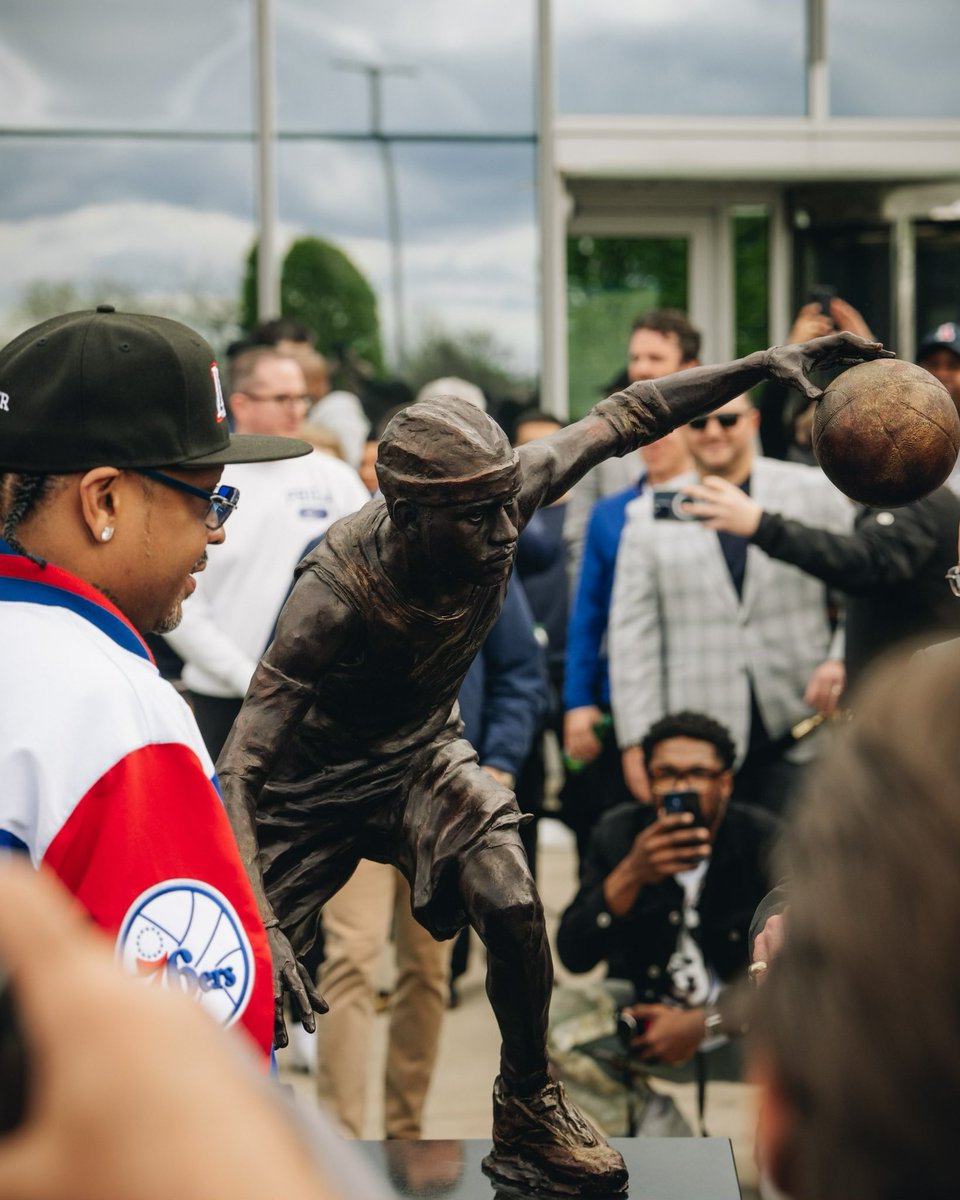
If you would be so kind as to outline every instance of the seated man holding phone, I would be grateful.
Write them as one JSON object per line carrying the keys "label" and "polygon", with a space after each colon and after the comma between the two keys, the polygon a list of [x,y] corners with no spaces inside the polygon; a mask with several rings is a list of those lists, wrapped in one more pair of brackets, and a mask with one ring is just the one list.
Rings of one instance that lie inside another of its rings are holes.
{"label": "seated man holding phone", "polygon": [[781,826],[777,817],[761,810],[729,803],[735,747],[727,728],[703,714],[687,711],[665,716],[652,725],[642,741],[653,801],[650,805],[627,803],[605,813],[594,829],[576,897],[562,916],[556,941],[560,960],[571,972],[585,972],[606,961],[610,991],[621,993],[617,1014],[619,1037],[634,1064],[684,1064],[724,1033],[718,1003],[724,986],[746,969],[749,961],[748,933],[753,912],[770,887],[769,858]]}

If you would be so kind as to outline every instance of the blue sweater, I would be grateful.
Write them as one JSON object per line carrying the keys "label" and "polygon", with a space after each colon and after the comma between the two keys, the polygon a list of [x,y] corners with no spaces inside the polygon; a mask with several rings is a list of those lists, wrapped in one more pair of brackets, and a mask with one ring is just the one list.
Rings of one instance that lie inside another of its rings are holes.
{"label": "blue sweater", "polygon": [[510,583],[501,612],[461,685],[459,700],[465,736],[477,751],[480,763],[507,771],[516,778],[528,754],[547,707],[548,698],[544,654],[533,633],[534,620],[521,584],[515,577]]}
{"label": "blue sweater", "polygon": [[567,629],[563,699],[564,710],[591,705],[609,707],[610,691],[605,643],[618,546],[626,518],[626,506],[642,492],[644,482],[642,477],[637,484],[595,502],[589,517],[575,594]]}

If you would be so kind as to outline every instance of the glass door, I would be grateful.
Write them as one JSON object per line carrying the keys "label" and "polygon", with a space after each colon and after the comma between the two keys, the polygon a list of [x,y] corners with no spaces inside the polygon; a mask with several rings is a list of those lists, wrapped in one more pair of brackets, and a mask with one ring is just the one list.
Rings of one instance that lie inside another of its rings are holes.
{"label": "glass door", "polygon": [[696,325],[709,313],[711,284],[710,259],[716,255],[710,220],[700,217],[677,218],[633,215],[628,231],[623,218],[591,221],[591,232],[573,232],[567,239],[567,332],[570,417],[580,416],[601,396],[622,385],[631,326],[635,316],[655,307],[676,307],[688,313]]}

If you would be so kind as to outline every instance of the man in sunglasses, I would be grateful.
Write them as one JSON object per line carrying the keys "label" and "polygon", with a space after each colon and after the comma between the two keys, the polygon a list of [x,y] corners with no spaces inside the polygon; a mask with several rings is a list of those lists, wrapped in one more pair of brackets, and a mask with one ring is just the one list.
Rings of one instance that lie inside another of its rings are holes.
{"label": "man in sunglasses", "polygon": [[[167,642],[184,661],[182,678],[208,751],[215,761],[239,710],[257,662],[269,643],[297,563],[336,519],[361,507],[370,498],[354,469],[332,456],[315,451],[309,455],[279,462],[239,464],[230,475],[244,495],[244,504],[231,526],[230,542],[211,560],[208,569],[197,582],[197,592],[178,628],[167,635]],[[296,360],[269,347],[254,347],[236,356],[229,367],[230,383],[226,403],[236,433],[294,436],[309,408],[303,370]]]}
{"label": "man in sunglasses", "polygon": [[[794,744],[790,730],[814,713],[834,710],[843,685],[842,638],[832,627],[830,601],[825,584],[764,555],[741,536],[716,532],[695,519],[679,489],[652,506],[631,505],[619,549],[610,624],[611,704],[628,785],[639,800],[650,796],[640,742],[646,728],[667,710],[692,709],[725,721],[737,747],[736,799],[780,812],[796,785],[801,764],[816,752],[816,735]],[[743,393],[706,416],[695,416],[684,431],[696,471],[686,483],[718,477],[745,491],[764,508],[837,532],[850,530],[853,508],[817,468],[763,458],[755,450],[759,416],[748,395]]]}
{"label": "man in sunglasses", "polygon": [[97,923],[116,938],[116,955],[128,969],[153,985],[188,991],[223,1026],[240,1022],[266,1057],[271,1050],[273,1018],[269,952],[261,921],[220,801],[213,765],[186,702],[159,675],[143,637],[175,628],[211,546],[224,542],[223,526],[239,502],[238,490],[219,481],[224,464],[288,458],[309,453],[309,445],[289,438],[230,435],[213,351],[199,335],[174,321],[100,308],[46,320],[0,350],[0,607],[3,635],[0,639],[0,845],[57,874]]}
{"label": "man in sunglasses", "polygon": [[781,378],[817,397],[804,372],[817,366],[885,355],[880,346],[840,333],[805,346],[774,348],[722,366],[697,368],[629,387],[598,403],[583,420],[515,450],[489,416],[458,397],[431,398],[401,411],[383,431],[376,470],[384,498],[337,522],[317,549],[307,556],[218,762],[224,797],[265,921],[274,958],[278,1040],[284,1045],[283,994],[289,990],[305,1027],[316,1027],[311,1008],[320,1002],[300,961],[315,940],[319,910],[365,858],[397,865],[411,885],[414,916],[437,938],[449,938],[469,921],[487,948],[487,991],[502,1034],[501,1072],[494,1089],[494,1151],[485,1168],[499,1182],[609,1194],[626,1186],[624,1162],[566,1100],[547,1074],[546,1015],[553,978],[543,912],[519,836],[520,815],[513,793],[482,770],[462,731],[455,700],[464,676],[501,608],[521,530],[539,506],[553,502],[599,461],[651,442],[767,377]]}

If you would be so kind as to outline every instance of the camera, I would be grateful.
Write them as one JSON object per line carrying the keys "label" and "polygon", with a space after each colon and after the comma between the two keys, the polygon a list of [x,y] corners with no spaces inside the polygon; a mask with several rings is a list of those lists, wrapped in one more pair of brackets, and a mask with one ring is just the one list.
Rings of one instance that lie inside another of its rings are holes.
{"label": "camera", "polygon": [[693,502],[691,497],[684,492],[671,490],[658,490],[653,492],[652,499],[654,519],[669,519],[683,521],[695,521],[703,519],[689,512],[683,505]]}
{"label": "camera", "polygon": [[639,1018],[630,1013],[627,1009],[619,1009],[616,1015],[616,1032],[619,1040],[625,1049],[630,1049],[633,1039],[644,1034],[649,1023],[649,1018]]}
{"label": "camera", "polygon": [[[645,1034],[650,1023],[650,1018],[637,1017],[625,1009],[618,1009],[616,1016],[616,1031],[619,1043],[626,1054],[636,1053],[640,1048],[633,1045],[634,1039]],[[645,1064],[654,1065],[660,1061],[656,1058],[646,1056],[643,1060]]]}

